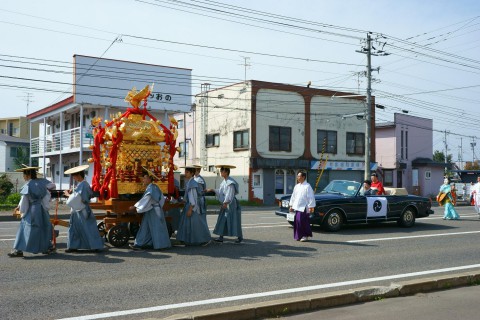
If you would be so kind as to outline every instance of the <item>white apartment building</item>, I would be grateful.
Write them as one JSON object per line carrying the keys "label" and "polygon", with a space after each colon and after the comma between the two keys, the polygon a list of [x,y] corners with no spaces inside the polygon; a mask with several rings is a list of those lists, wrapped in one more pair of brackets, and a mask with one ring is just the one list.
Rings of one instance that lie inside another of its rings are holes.
{"label": "white apartment building", "polygon": [[[67,169],[82,164],[87,164],[91,154],[90,146],[93,142],[91,120],[96,117],[100,117],[104,120],[109,120],[114,116],[124,113],[129,105],[124,101],[124,97],[134,87],[140,90],[147,85],[154,84],[153,91],[148,102],[147,108],[151,114],[162,121],[168,128],[170,116],[178,112],[189,112],[191,107],[191,69],[186,69],[84,56],[74,55],[74,94],[61,101],[29,114],[30,126],[39,125],[38,137],[30,140],[30,157],[39,159],[39,165],[43,171],[44,176],[56,184],[57,189],[66,189],[72,184],[71,177],[62,173]],[[93,166],[91,174],[87,174],[87,181],[91,182],[93,171]]]}

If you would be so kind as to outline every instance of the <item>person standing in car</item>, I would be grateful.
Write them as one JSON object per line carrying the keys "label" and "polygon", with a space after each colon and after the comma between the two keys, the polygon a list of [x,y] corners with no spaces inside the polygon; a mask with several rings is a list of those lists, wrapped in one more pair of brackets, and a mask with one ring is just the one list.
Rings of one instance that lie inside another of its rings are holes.
{"label": "person standing in car", "polygon": [[378,180],[378,176],[376,172],[372,172],[371,175],[371,181],[372,179],[371,187],[372,189],[376,189],[377,191],[376,195],[386,195],[386,193],[382,183]]}
{"label": "person standing in car", "polygon": [[290,201],[290,211],[295,212],[294,225],[294,240],[303,242],[308,241],[308,237],[312,237],[312,233],[310,225],[310,214],[313,213],[316,204],[313,190],[310,184],[306,180],[306,174],[304,171],[300,171],[297,175],[297,182],[298,182],[294,188]]}

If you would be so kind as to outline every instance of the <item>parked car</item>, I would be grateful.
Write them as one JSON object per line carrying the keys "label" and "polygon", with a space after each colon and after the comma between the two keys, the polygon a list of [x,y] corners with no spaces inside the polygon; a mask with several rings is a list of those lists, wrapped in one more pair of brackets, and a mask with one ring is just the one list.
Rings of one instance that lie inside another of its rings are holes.
{"label": "parked car", "polygon": [[[427,217],[435,212],[431,209],[431,200],[428,198],[405,194],[401,196],[402,192],[397,192],[391,195],[370,195],[366,196],[362,195],[362,184],[356,181],[338,180],[333,180],[320,193],[315,194],[316,204],[314,213],[310,214],[310,223],[313,225],[319,225],[324,229],[328,231],[337,231],[341,229],[344,224],[366,223],[384,221],[396,221],[401,227],[413,227],[417,218]],[[290,196],[285,196],[280,199],[279,207],[274,214],[285,217],[288,222],[293,225],[294,217],[294,213],[289,213],[289,204]]]}

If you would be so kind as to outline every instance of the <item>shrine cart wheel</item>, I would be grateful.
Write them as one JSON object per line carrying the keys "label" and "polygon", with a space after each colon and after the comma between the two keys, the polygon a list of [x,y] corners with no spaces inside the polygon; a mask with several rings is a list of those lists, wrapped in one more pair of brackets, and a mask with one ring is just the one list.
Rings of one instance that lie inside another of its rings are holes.
{"label": "shrine cart wheel", "polygon": [[105,225],[104,221],[101,221],[97,223],[97,228],[101,237],[106,237],[107,233],[106,228],[105,230]]}
{"label": "shrine cart wheel", "polygon": [[109,229],[107,236],[108,242],[115,247],[121,247],[128,243],[129,237],[129,231],[127,227],[123,225],[116,225]]}
{"label": "shrine cart wheel", "polygon": [[130,222],[128,226],[130,234],[133,238],[135,238],[140,228],[140,224],[137,222]]}

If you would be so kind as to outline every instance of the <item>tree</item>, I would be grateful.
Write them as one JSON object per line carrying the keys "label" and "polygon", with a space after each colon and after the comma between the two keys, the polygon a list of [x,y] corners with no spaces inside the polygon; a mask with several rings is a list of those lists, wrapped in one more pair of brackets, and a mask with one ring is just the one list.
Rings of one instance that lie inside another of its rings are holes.
{"label": "tree", "polygon": [[480,165],[478,161],[472,162],[474,163],[470,162],[467,161],[464,167],[464,170],[480,170]]}
{"label": "tree", "polygon": [[[436,162],[440,162],[444,163],[445,161],[445,156],[443,152],[436,150],[435,151],[433,155],[433,161]],[[447,157],[447,163],[452,163],[452,154],[448,154]]]}
{"label": "tree", "polygon": [[[29,152],[29,148],[17,147],[16,148],[16,152],[17,150],[16,156],[13,160],[16,169],[22,168],[23,166],[22,167],[23,164],[28,165],[29,163],[30,157]],[[36,159],[32,159],[32,166],[37,166],[38,164],[38,159],[34,158]]]}
{"label": "tree", "polygon": [[6,174],[2,174],[4,175],[0,175],[0,197],[5,197],[9,195],[14,187],[13,183],[9,180]]}

